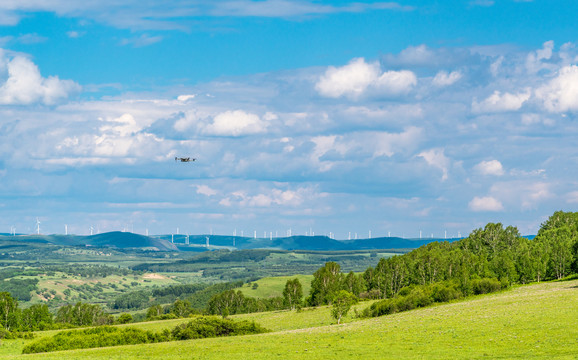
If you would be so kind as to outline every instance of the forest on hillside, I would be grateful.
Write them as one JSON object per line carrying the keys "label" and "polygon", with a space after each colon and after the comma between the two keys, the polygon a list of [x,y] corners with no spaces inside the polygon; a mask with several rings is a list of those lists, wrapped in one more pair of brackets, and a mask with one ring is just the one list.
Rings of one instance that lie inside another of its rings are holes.
{"label": "forest on hillside", "polygon": [[[340,263],[328,262],[315,272],[309,296],[300,302],[304,306],[315,306],[333,304],[340,291],[346,291],[361,299],[383,299],[384,303],[375,305],[373,311],[368,311],[366,315],[373,316],[425,306],[435,302],[443,302],[462,297],[505,289],[514,284],[523,284],[548,280],[558,280],[578,272],[578,213],[560,211],[553,214],[541,227],[536,237],[531,239],[521,236],[517,228],[512,226],[505,227],[500,223],[489,223],[483,228],[476,229],[466,238],[453,242],[433,242],[405,254],[381,259],[375,267],[369,267],[362,273],[342,273]],[[230,290],[212,298],[208,308],[210,313],[238,313],[271,310],[275,303],[281,308],[288,307],[288,299],[254,299],[245,297],[242,293]]]}

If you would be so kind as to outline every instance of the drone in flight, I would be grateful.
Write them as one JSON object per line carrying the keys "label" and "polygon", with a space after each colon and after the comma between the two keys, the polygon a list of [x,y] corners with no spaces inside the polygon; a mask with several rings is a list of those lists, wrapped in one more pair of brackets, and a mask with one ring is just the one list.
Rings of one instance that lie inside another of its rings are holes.
{"label": "drone in flight", "polygon": [[175,157],[175,162],[192,162],[196,161],[196,158],[184,157]]}

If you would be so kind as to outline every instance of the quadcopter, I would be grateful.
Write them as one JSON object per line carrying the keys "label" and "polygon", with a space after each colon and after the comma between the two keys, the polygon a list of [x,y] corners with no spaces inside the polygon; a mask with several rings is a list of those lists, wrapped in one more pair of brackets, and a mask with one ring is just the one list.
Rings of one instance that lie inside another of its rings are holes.
{"label": "quadcopter", "polygon": [[185,157],[175,157],[175,162],[179,162],[177,161],[184,162],[192,162],[196,161],[196,158],[192,158],[188,157],[184,158]]}

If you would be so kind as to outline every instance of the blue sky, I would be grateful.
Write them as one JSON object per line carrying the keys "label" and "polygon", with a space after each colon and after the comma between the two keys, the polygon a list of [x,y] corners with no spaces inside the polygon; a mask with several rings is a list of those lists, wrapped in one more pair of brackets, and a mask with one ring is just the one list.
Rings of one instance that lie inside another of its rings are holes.
{"label": "blue sky", "polygon": [[[577,165],[578,55],[574,15],[578,7],[575,1],[347,1],[223,0],[118,1],[8,0],[0,3],[0,232],[34,233],[38,217],[42,233],[63,233],[65,223],[71,233],[87,234],[91,226],[98,231],[129,230],[141,233],[197,233],[242,234],[332,233],[337,238],[395,235],[409,237],[465,234],[493,220],[517,226],[523,234],[532,234],[554,210],[573,211],[578,203]],[[174,156],[193,156],[199,160],[190,164],[174,163]]]}

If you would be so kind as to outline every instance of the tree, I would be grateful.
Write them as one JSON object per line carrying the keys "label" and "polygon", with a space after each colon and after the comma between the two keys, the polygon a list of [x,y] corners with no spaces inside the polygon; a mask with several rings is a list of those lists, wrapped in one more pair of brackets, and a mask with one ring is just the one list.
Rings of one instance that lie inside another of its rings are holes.
{"label": "tree", "polygon": [[353,304],[357,303],[358,300],[356,296],[349,292],[344,290],[340,290],[334,298],[333,303],[331,314],[333,318],[337,320],[337,324],[340,324],[342,317],[346,316],[350,309]]}
{"label": "tree", "polygon": [[18,303],[16,299],[12,297],[9,292],[0,292],[0,325],[5,329],[9,331],[17,328],[19,323],[19,319],[20,315],[18,307]]}
{"label": "tree", "polygon": [[550,241],[550,249],[551,273],[558,279],[560,279],[567,275],[568,275],[572,261],[571,241],[571,232],[569,226],[565,226],[545,232],[545,236],[549,237]]}
{"label": "tree", "polygon": [[192,311],[191,304],[188,302],[177,299],[173,304],[170,309],[170,312],[178,317],[185,317],[189,315]]}
{"label": "tree", "polygon": [[335,293],[341,289],[341,281],[342,275],[340,271],[340,265],[335,262],[327,262],[324,266],[319,269],[313,274],[314,278],[311,283],[311,290],[310,305],[316,306],[330,303],[335,295]]}
{"label": "tree", "polygon": [[365,289],[364,283],[364,276],[362,275],[357,276],[353,271],[350,271],[343,280],[343,288],[357,296]]}
{"label": "tree", "polygon": [[301,304],[302,299],[303,295],[303,291],[302,286],[298,278],[287,280],[283,293],[284,303],[287,308],[293,310]]}
{"label": "tree", "polygon": [[131,314],[127,313],[123,313],[118,317],[117,322],[120,324],[124,324],[131,323],[133,320],[133,318]]}
{"label": "tree", "polygon": [[59,309],[56,315],[56,322],[61,323],[66,323],[78,326],[93,326],[111,324],[114,322],[112,315],[105,313],[101,306],[78,302],[74,305],[65,305]]}
{"label": "tree", "polygon": [[21,328],[26,331],[44,330],[50,326],[53,322],[53,317],[46,304],[36,304],[22,311],[21,320]]}
{"label": "tree", "polygon": [[146,317],[147,320],[151,320],[160,317],[164,312],[164,311],[161,305],[154,305],[150,307],[149,306]]}

